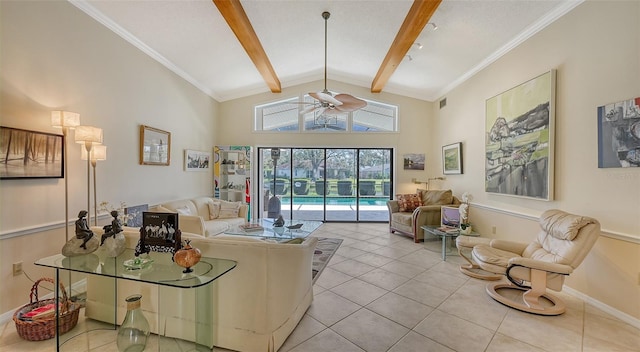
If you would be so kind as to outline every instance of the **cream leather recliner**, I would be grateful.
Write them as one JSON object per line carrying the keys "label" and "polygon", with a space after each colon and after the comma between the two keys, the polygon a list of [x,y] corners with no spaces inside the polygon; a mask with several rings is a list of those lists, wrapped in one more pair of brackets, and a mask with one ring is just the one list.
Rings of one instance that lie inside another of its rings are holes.
{"label": "cream leather recliner", "polygon": [[[487,285],[487,292],[492,298],[505,305],[530,313],[544,315],[558,315],[564,313],[565,307],[563,301],[547,292],[547,288],[561,292],[565,276],[569,275],[585,258],[595,243],[600,234],[600,223],[592,218],[570,214],[560,210],[548,210],[541,215],[539,221],[541,229],[533,242],[527,244],[495,239],[488,244],[480,244],[473,247],[472,254],[473,260],[482,270],[505,275],[511,283],[500,282]],[[522,291],[521,295],[506,294],[508,289]]]}

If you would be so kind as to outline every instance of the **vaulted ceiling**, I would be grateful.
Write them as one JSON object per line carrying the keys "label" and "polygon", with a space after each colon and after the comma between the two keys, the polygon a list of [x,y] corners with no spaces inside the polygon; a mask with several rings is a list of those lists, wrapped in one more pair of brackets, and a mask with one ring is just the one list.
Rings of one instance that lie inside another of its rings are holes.
{"label": "vaulted ceiling", "polygon": [[[129,41],[218,101],[223,101],[268,91],[277,92],[276,86],[283,88],[322,79],[324,74],[324,20],[321,15],[324,10],[332,13],[328,23],[328,78],[355,85],[430,101],[437,99],[472,75],[572,9],[582,1],[554,0],[514,0],[510,1],[468,0],[417,1],[397,0],[356,1],[274,0],[213,1],[209,0],[118,1],[110,0],[72,0],[73,4]],[[245,14],[247,23],[228,23],[223,14],[226,8],[234,16]],[[256,40],[245,51],[247,33],[252,27]],[[255,42],[263,48],[255,60]],[[237,37],[232,30],[233,26],[240,28]]]}

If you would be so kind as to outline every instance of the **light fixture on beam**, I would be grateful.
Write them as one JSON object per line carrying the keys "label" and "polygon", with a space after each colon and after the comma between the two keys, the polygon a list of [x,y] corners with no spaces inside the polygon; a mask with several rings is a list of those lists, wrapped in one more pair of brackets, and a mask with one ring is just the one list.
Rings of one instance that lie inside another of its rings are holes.
{"label": "light fixture on beam", "polygon": [[423,47],[424,46],[420,43],[416,42],[412,44],[418,48],[418,49],[422,49]]}
{"label": "light fixture on beam", "polygon": [[438,30],[439,27],[434,23],[432,22],[427,23],[427,26],[430,25],[431,25],[434,31],[437,30]]}
{"label": "light fixture on beam", "polygon": [[62,129],[64,142],[63,151],[64,158],[63,165],[65,197],[65,241],[69,241],[69,229],[68,222],[69,224],[68,209],[68,168],[67,147],[66,145],[69,131],[80,125],[80,115],[77,113],[59,110],[51,112],[51,126]]}

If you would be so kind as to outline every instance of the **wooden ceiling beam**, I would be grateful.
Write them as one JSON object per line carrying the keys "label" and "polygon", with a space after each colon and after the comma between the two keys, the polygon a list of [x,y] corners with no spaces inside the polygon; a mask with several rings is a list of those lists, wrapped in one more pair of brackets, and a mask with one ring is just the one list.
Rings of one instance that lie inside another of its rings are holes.
{"label": "wooden ceiling beam", "polygon": [[422,31],[438,7],[442,0],[415,0],[397,34],[372,83],[371,88],[371,93],[380,93],[392,75]]}
{"label": "wooden ceiling beam", "polygon": [[272,93],[281,93],[281,84],[250,22],[239,0],[212,0],[247,53],[268,86]]}

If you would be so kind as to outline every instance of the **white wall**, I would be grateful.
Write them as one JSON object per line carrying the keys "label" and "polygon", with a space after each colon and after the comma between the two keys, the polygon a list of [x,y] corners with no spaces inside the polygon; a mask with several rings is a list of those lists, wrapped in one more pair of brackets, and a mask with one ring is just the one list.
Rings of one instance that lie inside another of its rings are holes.
{"label": "white wall", "polygon": [[[467,191],[474,195],[476,206],[469,216],[479,232],[494,237],[530,241],[538,227],[532,219],[547,209],[557,208],[599,219],[607,237],[602,237],[590,255],[576,273],[569,278],[568,286],[638,319],[640,313],[640,168],[598,169],[596,108],[605,104],[640,96],[640,1],[587,1],[482,71],[447,95],[448,106],[441,110],[435,107],[434,130],[440,132],[432,135],[430,149],[435,150],[446,144],[461,141],[463,145],[464,175],[449,175],[446,184],[458,193]],[[489,194],[484,191],[485,100],[551,69],[557,69],[555,160],[555,201],[548,202]],[[442,161],[437,158],[428,160],[430,168],[436,167]],[[497,234],[490,234],[495,225]],[[507,211],[507,216],[498,211]]]}
{"label": "white wall", "polygon": [[[122,201],[130,205],[156,202],[213,193],[212,172],[183,172],[183,150],[188,148],[213,152],[219,104],[66,1],[1,1],[0,6],[0,38],[2,45],[0,52],[0,121],[3,126],[62,134],[50,126],[50,111],[62,109],[80,113],[82,125],[93,125],[104,129],[104,143],[107,147],[107,160],[98,162],[97,169],[98,191],[97,200],[117,205]],[[60,252],[64,241],[64,179],[23,180],[4,180],[0,182],[0,256],[2,260],[0,271],[0,312],[5,312],[24,303],[31,285],[24,276],[12,277],[10,263],[22,261],[26,272],[36,278],[47,273],[31,264],[38,258]],[[171,166],[153,166],[139,165],[139,128],[142,124],[172,132]],[[72,221],[81,209],[87,209],[87,185],[86,162],[80,161],[80,146],[74,143],[71,132],[68,157],[70,210],[69,215]],[[39,232],[15,238],[6,238],[18,233]]]}

